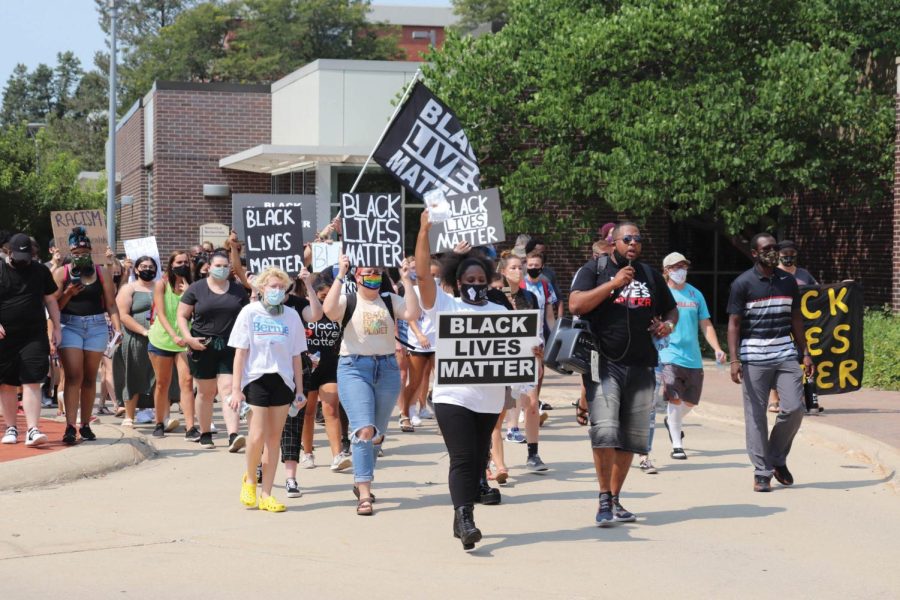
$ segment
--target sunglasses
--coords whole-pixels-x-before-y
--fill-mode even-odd
[[[618,239],[629,245],[633,242],[637,244],[642,243],[642,235],[626,235]]]

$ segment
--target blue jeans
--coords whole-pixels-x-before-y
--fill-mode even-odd
[[[385,434],[391,414],[400,391],[400,372],[394,354],[374,356],[358,355],[340,356],[337,373],[338,392],[341,404],[348,415],[353,459],[354,481],[358,483],[373,481],[376,458],[373,439],[365,440],[359,439],[357,435],[359,431],[367,427],[375,427],[375,438]]]

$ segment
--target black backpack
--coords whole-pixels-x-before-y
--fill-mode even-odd
[[[357,304],[357,294],[349,294],[347,297],[347,305],[341,323],[341,330],[345,330],[347,325],[350,321],[355,311]],[[382,292],[380,295],[392,321],[396,323],[391,295],[389,292]],[[410,349],[415,349],[415,348],[395,335],[395,340]]]

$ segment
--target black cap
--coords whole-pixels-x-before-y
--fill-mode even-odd
[[[13,260],[22,261],[32,260],[33,250],[31,240],[29,236],[23,233],[17,233],[11,237],[9,243]]]
[[[52,237],[49,241],[48,245],[48,249],[56,247],[55,239],[53,238]]]
[[[779,250],[792,249],[797,250],[797,247],[794,241],[790,240],[783,240],[777,244],[778,251]]]

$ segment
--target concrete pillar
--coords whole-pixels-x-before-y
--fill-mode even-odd
[[[893,241],[892,264],[892,308],[895,313],[900,313],[900,56],[896,59],[897,77],[897,89],[895,99],[895,161],[893,191]]]

